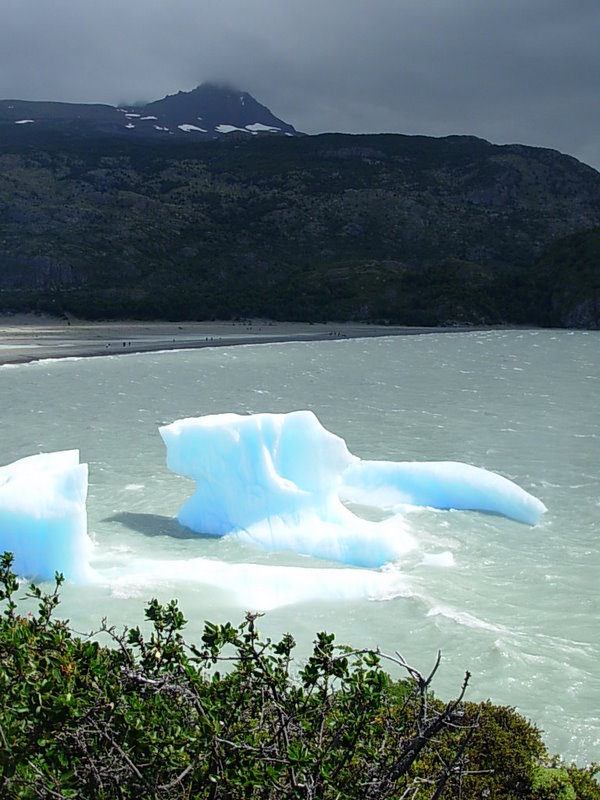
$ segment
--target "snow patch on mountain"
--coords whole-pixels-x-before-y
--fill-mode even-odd
[[[252,132],[273,132],[280,131],[281,129],[273,126],[269,126],[259,122],[256,122],[245,126],[246,129]]]
[[[190,132],[195,131],[203,133],[207,133],[206,129],[204,129],[192,124],[185,123],[177,126],[180,130],[186,132]]]

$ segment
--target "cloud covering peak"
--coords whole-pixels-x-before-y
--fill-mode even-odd
[[[516,142],[559,149],[599,168],[600,148],[595,135],[600,119],[594,78],[600,66],[597,32],[600,25],[600,4],[591,0],[576,0],[568,4],[536,0],[524,4],[515,0],[444,2],[440,0],[375,0],[367,8],[356,0],[330,0],[325,4],[311,0],[296,5],[274,0],[232,0],[228,3],[148,0],[101,0],[93,4],[64,0],[50,4],[42,0],[5,0],[0,37],[0,98],[38,99],[123,104],[143,103],[210,81],[242,86],[300,130],[312,133],[328,131],[421,133],[426,135],[473,134],[497,143]]]

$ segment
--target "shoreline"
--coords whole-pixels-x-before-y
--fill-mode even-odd
[[[33,362],[41,360],[100,356],[173,350],[270,343],[321,341],[375,337],[470,331],[485,329],[471,326],[442,328],[431,327],[388,326],[363,323],[303,323],[260,320],[181,322],[149,321],[107,321],[95,322],[73,319],[62,319],[31,314],[0,315],[0,366]]]

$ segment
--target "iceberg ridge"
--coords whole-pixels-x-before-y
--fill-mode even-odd
[[[323,428],[313,412],[305,410],[281,414],[259,414],[248,416],[224,414],[178,420],[159,429],[167,449],[167,468],[196,480],[196,491],[178,512],[179,523],[199,533],[220,536],[227,534],[268,550],[287,550],[364,567],[379,567],[402,556],[416,545],[406,522],[397,512],[407,504],[498,513],[534,525],[545,510],[544,504],[506,478],[486,470],[457,462],[407,463],[363,461],[349,452],[344,440]],[[359,502],[393,512],[394,516],[379,522],[368,521],[352,513],[341,500]]]
[[[398,511],[407,505],[432,507],[438,509],[472,510],[500,514],[526,524],[535,525],[547,509],[541,501],[505,477],[481,468],[460,462],[414,462],[360,461],[349,466],[342,475],[341,495],[346,500]]]

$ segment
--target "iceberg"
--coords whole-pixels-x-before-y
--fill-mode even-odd
[[[344,440],[323,428],[313,412],[304,410],[281,414],[223,414],[181,419],[159,429],[167,450],[167,468],[197,481],[195,492],[181,508],[177,518],[182,525],[199,533],[217,536],[229,535],[267,550],[291,551],[357,566],[374,568],[398,559],[416,545],[405,519],[397,512],[408,504],[444,508],[469,509],[503,514],[521,522],[536,523],[545,505],[508,479],[484,469],[456,462],[418,463],[363,461],[349,451]],[[357,516],[342,501],[362,503],[393,512],[391,517],[376,523]]]
[[[408,505],[429,507],[439,509],[472,510],[500,514],[526,524],[535,525],[547,509],[542,502],[505,477],[481,468],[459,462],[412,462],[360,461],[349,466],[344,472],[340,495],[347,501],[371,505],[397,512]]]
[[[196,480],[196,491],[178,512],[179,523],[195,532],[217,536],[229,535],[267,550],[289,551],[357,566],[376,567],[397,559],[416,544],[403,520],[394,517],[380,522],[372,522],[357,517],[341,501],[338,492],[344,470],[359,459],[349,452],[343,439],[323,428],[312,411],[304,410],[281,414],[268,413],[251,415],[224,414],[178,420],[159,429],[167,450],[167,465],[170,470]]]
[[[79,464],[79,450],[70,450],[29,456],[0,468],[0,552],[9,551],[14,554],[14,571],[31,579],[53,579],[55,572],[60,572],[67,578],[81,580],[91,577],[89,562],[93,546],[87,532],[86,502],[88,482],[88,464]]]

